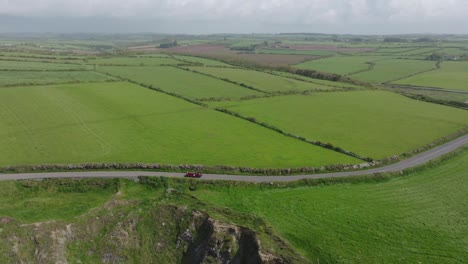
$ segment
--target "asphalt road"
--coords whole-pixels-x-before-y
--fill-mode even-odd
[[[423,164],[455,150],[468,144],[468,134],[440,146],[414,156],[408,159],[383,167],[360,171],[355,171],[331,173],[304,175],[282,176],[244,176],[216,174],[204,174],[202,179],[207,180],[226,180],[235,181],[258,182],[271,182],[280,181],[285,182],[306,179],[330,178],[366,175],[382,172],[396,172]],[[87,171],[83,172],[57,172],[35,173],[5,174],[0,174],[0,180],[17,180],[34,179],[57,178],[129,178],[133,179],[139,176],[162,176],[178,178],[182,178],[185,174],[179,173],[144,171]]]

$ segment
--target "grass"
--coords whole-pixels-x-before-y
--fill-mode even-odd
[[[273,74],[282,76],[290,78],[295,78],[306,81],[326,86],[330,86],[338,88],[354,89],[358,90],[364,88],[361,86],[355,85],[347,83],[337,82],[319,79],[316,79],[304,76],[291,73],[287,72],[277,71],[271,71]]]
[[[191,56],[186,56],[176,55],[178,56],[174,56],[174,58],[189,62],[189,63],[196,64],[202,64],[206,66],[222,66],[233,67],[230,65],[220,61],[203,58]]]
[[[69,220],[88,211],[93,208],[101,205],[111,198],[111,197],[117,190],[112,181],[94,180],[83,180],[78,182],[59,180],[46,184],[48,186],[39,187],[42,183],[33,181],[28,183],[8,181],[0,183],[0,216],[6,216],[29,223],[33,222],[55,220]]]
[[[468,113],[463,110],[417,101],[393,93],[380,91],[357,91],[353,92],[319,93],[308,96],[288,96],[258,99],[240,102],[223,102],[217,103],[213,105],[223,107],[247,117],[252,117],[261,122],[265,122],[286,131],[315,141],[328,142],[347,150],[365,156],[378,159],[406,152],[430,143],[439,138],[454,132],[459,129],[468,126]]]
[[[439,52],[440,48],[434,47],[429,47],[427,48],[421,48],[404,52],[400,53],[398,53],[398,55],[409,56],[414,55],[418,55],[422,54],[425,55],[429,55],[433,53],[434,52]]]
[[[98,68],[100,71],[105,72],[135,81],[160,88],[164,90],[189,97],[198,99],[207,98],[238,98],[246,96],[261,95],[262,93],[242,87],[241,86],[226,82],[210,77],[188,71],[171,67],[127,67],[110,66]]]
[[[367,71],[352,75],[350,77],[360,80],[375,83],[379,83],[391,81],[403,78],[420,72],[429,70],[435,68],[435,62],[431,61],[423,60],[404,60],[393,59],[389,60],[384,60],[376,62],[375,67],[371,71]]]
[[[330,89],[330,87],[312,83],[301,81],[295,79],[279,76],[257,71],[244,69],[223,68],[203,67],[190,67],[190,69],[203,73],[215,76],[219,78],[224,78],[242,84],[248,85],[265,92],[276,92],[297,91],[301,91],[317,89]]]
[[[322,56],[326,56],[335,55],[336,53],[337,52],[326,50],[304,50],[284,49],[258,49],[254,51],[256,52],[254,53],[263,54],[278,54],[299,55],[305,55]]]
[[[0,89],[0,148],[2,152],[0,159],[0,166],[26,164],[60,164],[98,162],[135,162],[169,164],[201,164],[209,166],[224,165],[247,167],[291,167],[318,166],[328,164],[359,163],[359,160],[287,137],[246,121],[202,107],[187,102],[158,92],[128,83],[116,83],[90,84],[23,87],[17,87],[13,89]]]
[[[12,61],[0,60],[0,70],[25,70],[23,71],[34,70],[42,71],[51,70],[88,70],[92,67],[85,65],[70,64],[50,63],[35,62],[23,61]]]
[[[464,90],[468,91],[468,62],[451,62],[447,61],[442,63],[440,69],[433,71],[417,75],[404,79],[394,82],[397,84],[402,84],[419,86],[423,86],[443,88],[451,89]]]
[[[119,65],[140,66],[153,66],[168,65],[172,65],[181,64],[181,62],[166,56],[151,57],[147,56],[141,56],[139,57],[114,57],[106,58],[90,59],[86,62],[89,64],[104,65]]]
[[[60,71],[56,72],[50,71],[43,72],[33,71],[9,71],[7,72],[3,72],[0,76],[0,86],[19,85],[25,85],[45,84],[60,83],[83,82],[95,82],[112,81],[117,79],[103,74],[90,71]]]
[[[336,57],[326,58],[317,60],[313,60],[296,65],[294,66],[298,68],[308,69],[337,74],[346,75],[357,72],[367,70],[369,66],[368,62],[370,62],[378,60],[387,59],[387,57],[377,56],[338,56]]]
[[[354,263],[465,263],[468,259],[468,241],[465,236],[468,231],[468,215],[466,210],[468,198],[468,151],[464,152],[439,166],[383,182],[371,183],[340,184],[328,186],[289,188],[278,189],[252,186],[221,187],[200,189],[192,193],[206,203],[216,206],[230,208],[236,211],[264,218],[278,232],[313,263]]]

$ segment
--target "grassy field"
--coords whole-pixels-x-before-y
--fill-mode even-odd
[[[141,87],[127,83],[93,84],[19,87],[12,89],[0,89],[0,148],[2,152],[0,159],[0,165],[29,164],[104,162],[139,162],[173,164],[227,165],[253,167],[297,167],[341,163],[359,163],[359,160],[289,138],[246,121],[186,102],[182,100]]]
[[[322,59],[314,60],[295,65],[296,68],[310,69],[324,72],[333,73],[344,75],[366,70],[369,68],[369,64],[366,62],[370,62],[378,60],[386,59],[386,57],[378,56],[338,56],[336,57],[326,58]]]
[[[92,184],[86,189],[84,184],[75,185],[76,189],[72,190],[67,190],[58,186],[49,185],[49,188],[37,189],[29,187],[17,182],[11,181],[0,183],[0,215],[10,217],[28,223],[39,221],[60,220],[70,220],[89,211],[91,209],[101,205],[111,198],[117,190],[110,180],[101,185]]]
[[[155,86],[167,91],[189,97],[198,99],[215,97],[216,98],[238,98],[246,96],[258,95],[262,95],[262,93],[210,77],[184,70],[171,67],[132,67],[126,66],[122,67],[114,66],[108,66],[106,67],[100,67],[99,71],[108,73],[142,83]]]
[[[179,59],[183,61],[186,61],[190,63],[197,64],[202,64],[206,66],[224,66],[233,67],[230,65],[220,61],[207,59],[198,57],[190,56],[183,56],[177,55],[173,58]]]
[[[26,85],[45,84],[60,83],[83,82],[100,82],[114,80],[118,79],[103,74],[90,71],[60,71],[56,72],[52,71],[41,72],[35,71],[8,71],[0,73],[0,86],[19,85]]]
[[[119,65],[140,66],[150,66],[169,65],[173,65],[180,64],[181,62],[166,56],[149,57],[147,56],[141,56],[139,57],[114,57],[106,58],[90,59],[86,62],[89,64],[106,65]]]
[[[402,84],[419,86],[423,86],[443,88],[451,89],[468,90],[468,62],[443,62],[440,69],[433,71],[417,75],[404,79],[394,82],[397,84]]]
[[[330,86],[338,88],[353,89],[359,90],[360,89],[364,89],[362,86],[354,85],[353,84],[337,82],[319,79],[316,79],[304,76],[291,73],[287,72],[277,71],[271,71],[272,74],[283,76],[285,77],[298,79],[326,86]]]
[[[353,78],[364,81],[374,83],[380,83],[395,80],[409,76],[417,73],[435,68],[435,62],[431,61],[423,60],[403,60],[393,59],[391,60],[384,60],[376,62],[374,67],[371,71],[367,71],[360,73],[352,75],[350,76]]]
[[[303,50],[283,49],[257,49],[254,53],[261,54],[286,54],[303,55],[324,56],[329,56],[337,54],[337,53],[333,51],[323,50]]]
[[[403,153],[424,145],[464,127],[468,125],[468,113],[463,110],[412,100],[400,95],[381,91],[358,91],[354,92],[320,93],[307,96],[288,96],[250,100],[241,102],[220,102],[214,104],[249,117],[253,117],[260,121],[273,125],[287,132],[302,136],[310,140],[327,142],[358,154],[376,159]]]
[[[51,63],[32,62],[26,61],[12,61],[0,60],[0,70],[26,70],[24,71],[31,70],[43,71],[50,70],[87,70],[92,69],[92,66],[84,65],[71,64]]]
[[[262,72],[244,69],[223,68],[203,67],[190,67],[190,69],[203,73],[209,74],[221,78],[228,79],[237,83],[248,85],[265,92],[276,92],[297,91],[301,91],[317,89],[330,89],[330,87],[318,84],[301,81],[290,78],[278,76]]]
[[[326,186],[271,189],[252,186],[246,187],[237,186],[206,189],[194,192],[195,196],[206,203],[231,209],[263,218],[271,224],[275,230],[290,242],[314,263],[355,263],[465,263],[468,259],[468,241],[466,237],[468,230],[468,215],[466,209],[468,205],[468,151],[465,152],[440,166],[414,173],[406,177],[400,177],[385,182],[371,183],[341,184]]]

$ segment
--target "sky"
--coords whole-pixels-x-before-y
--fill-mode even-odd
[[[384,34],[439,33],[464,34],[468,33],[468,0],[235,0],[57,0],[0,0],[0,32],[53,32],[64,33],[89,32],[102,33],[138,33],[142,32],[200,34],[221,33],[271,33],[298,32],[348,34],[366,34],[377,35]]]

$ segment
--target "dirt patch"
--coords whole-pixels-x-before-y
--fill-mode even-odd
[[[262,65],[275,66],[284,66],[297,64],[305,61],[320,58],[316,56],[304,55],[269,54],[257,54],[245,53],[229,49],[223,45],[205,44],[201,45],[183,46],[167,49],[166,50],[167,52],[179,54],[198,56],[212,58],[235,62],[244,62]]]

